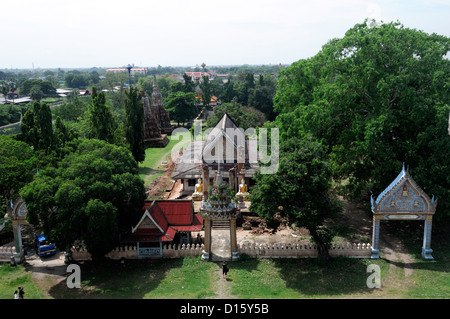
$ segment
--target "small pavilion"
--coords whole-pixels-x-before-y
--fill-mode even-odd
[[[432,259],[431,239],[432,219],[436,209],[437,201],[434,197],[430,198],[416,183],[410,175],[405,169],[403,164],[403,169],[394,180],[375,200],[371,197],[373,217],[372,254],[371,258],[375,259],[379,258],[379,242],[380,220],[388,221],[395,220],[424,220],[424,234],[422,252],[423,259]]]
[[[137,243],[138,258],[162,258],[162,246],[164,243],[169,244],[190,244],[192,239],[191,232],[199,232],[202,230],[203,220],[199,214],[194,214],[193,204],[191,200],[147,200],[143,208],[144,212],[140,220],[134,228],[132,226],[131,235],[123,239],[122,242]]]
[[[204,196],[203,192],[207,192],[209,187],[213,185],[214,179],[219,170],[224,182],[228,184],[236,194],[236,196],[242,196],[245,200],[249,194],[248,186],[252,185],[255,172],[260,168],[256,156],[252,151],[257,149],[257,138],[246,135],[247,133],[240,129],[231,117],[225,112],[221,118],[209,132],[205,140],[193,140],[184,150],[183,155],[172,176],[172,180],[180,180],[183,186],[182,195],[192,195],[193,200],[198,201],[202,201]]]

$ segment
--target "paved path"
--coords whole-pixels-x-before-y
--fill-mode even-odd
[[[230,229],[211,229],[211,250],[212,256],[211,261],[222,261],[226,260],[227,261],[231,260],[231,252],[230,233]]]
[[[218,268],[214,273],[217,280],[215,284],[215,288],[216,288],[214,299],[230,299],[235,298],[235,297],[231,295],[231,286],[232,279],[230,279],[230,274],[228,274],[228,278],[226,279],[223,278],[222,273],[221,263],[218,263]]]

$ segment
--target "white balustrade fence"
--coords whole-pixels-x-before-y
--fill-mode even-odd
[[[12,256],[15,254],[16,250],[15,246],[10,246],[12,247],[6,246],[1,246],[0,249],[0,261],[4,261],[8,262],[10,261]]]
[[[311,244],[286,244],[282,243],[268,244],[245,243],[237,246],[240,254],[244,254],[254,258],[318,258],[318,251],[316,246]],[[343,256],[351,258],[370,258],[371,254],[371,245],[364,243],[356,243],[352,244],[348,243],[346,244],[334,244],[329,249],[329,253],[331,257]],[[171,244],[162,246],[162,258],[168,258],[191,257],[202,256],[203,245],[196,244],[170,245]],[[114,260],[127,259],[138,259],[138,251],[137,246],[133,245],[121,246],[116,248],[107,254],[106,257]],[[71,251],[73,260],[89,260],[92,258],[83,245],[77,247],[73,247]]]

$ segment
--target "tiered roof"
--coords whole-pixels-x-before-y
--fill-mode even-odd
[[[140,220],[135,227],[132,228],[132,233],[136,240],[140,242],[163,242],[172,241],[174,238],[176,233],[180,231],[200,231],[202,228],[203,220],[201,216],[193,212],[192,200],[155,200],[151,201],[146,201],[144,207],[143,206],[144,213]]]

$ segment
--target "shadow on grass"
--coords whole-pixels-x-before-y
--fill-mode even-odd
[[[152,175],[161,174],[165,172],[166,171],[158,169],[154,169],[147,167],[143,167],[139,168],[139,174],[148,177],[146,176]]]
[[[65,280],[49,289],[49,294],[56,299],[113,299],[117,298],[124,299],[142,299],[147,294],[156,289],[161,282],[165,279],[168,272],[174,268],[181,268],[183,264],[183,259],[158,259],[154,260],[150,259],[144,260],[127,260],[123,266],[119,261],[110,260],[99,263],[87,262],[80,264],[81,272],[81,288],[68,288]]]
[[[295,291],[300,295],[304,297],[324,297],[343,296],[369,292],[366,282],[369,275],[367,272],[367,266],[370,262],[361,259],[340,257],[336,257],[328,261],[312,258],[290,260],[292,259],[275,260],[275,265],[279,270],[280,276],[286,283],[286,287]]]
[[[354,294],[371,293],[366,283],[368,275],[366,266],[371,262],[366,260],[338,257],[326,262],[316,258],[302,259],[256,259],[244,256],[241,260],[230,264],[230,271],[229,276],[233,281],[233,294],[239,298],[266,298],[270,299],[279,298],[289,299],[294,298],[317,298],[344,297]]]

